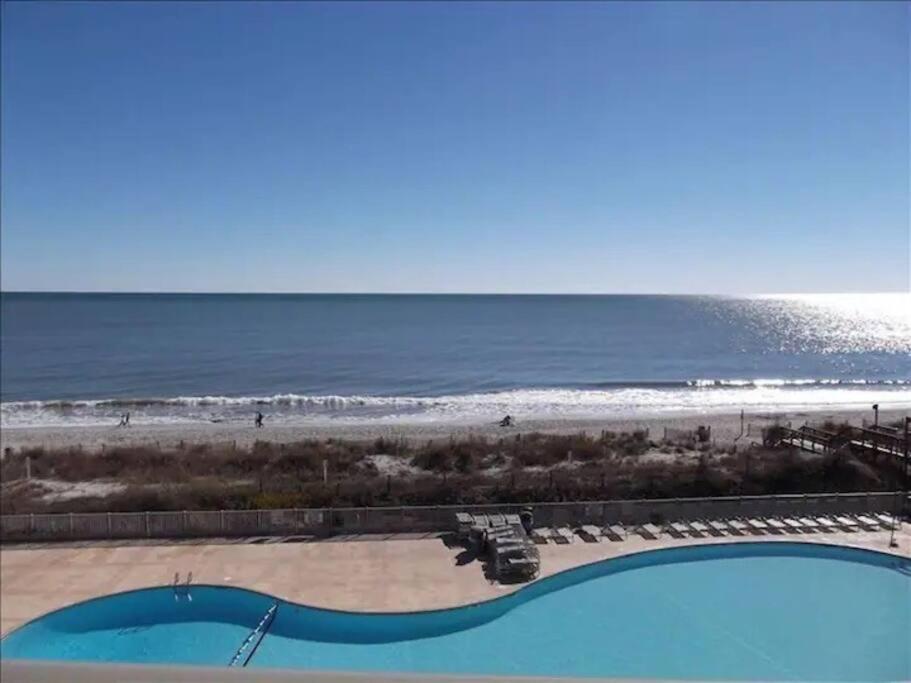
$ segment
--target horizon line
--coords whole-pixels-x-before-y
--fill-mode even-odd
[[[6,290],[0,289],[0,295],[11,294],[57,294],[80,295],[88,294],[109,295],[216,295],[285,296],[289,295],[312,296],[552,296],[700,296],[735,297],[778,296],[886,294],[911,294],[911,290],[861,291],[812,291],[790,292],[744,292],[734,293],[712,292],[469,292],[399,291],[350,292],[340,291],[257,291],[169,290],[38,290],[22,289]]]

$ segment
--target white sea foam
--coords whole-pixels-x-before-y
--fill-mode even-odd
[[[317,396],[293,394],[266,396],[188,396],[158,399],[108,399],[104,400],[3,402],[0,406],[0,423],[4,427],[28,427],[109,425],[129,410],[133,424],[189,424],[249,421],[254,411],[264,412],[272,423],[343,421],[348,422],[414,422],[439,421],[455,423],[497,418],[507,413],[524,418],[590,418],[617,416],[731,412],[742,409],[754,411],[863,408],[877,402],[884,408],[911,408],[911,382],[847,383],[835,380],[701,380],[664,386],[634,385],[579,389],[572,388],[520,389],[508,391],[430,397],[356,396]]]

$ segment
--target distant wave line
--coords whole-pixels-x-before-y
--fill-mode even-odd
[[[571,387],[530,388],[440,396],[305,395],[292,393],[276,394],[269,396],[224,396],[220,395],[180,396],[165,398],[116,398],[60,400],[9,401],[0,403],[3,411],[94,409],[135,409],[161,407],[249,406],[304,406],[334,409],[362,406],[399,406],[429,407],[480,399],[499,401],[533,396],[544,401],[562,394],[587,394],[626,389],[655,390],[705,390],[790,388],[795,389],[828,388],[870,388],[911,387],[911,379],[876,380],[820,379],[695,379],[678,381],[648,381],[642,382],[610,381]]]

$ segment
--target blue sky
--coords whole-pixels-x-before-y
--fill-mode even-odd
[[[572,292],[710,292],[719,293],[908,290],[909,282],[909,12],[906,3],[373,3],[28,3],[2,3],[2,286],[4,290]]]

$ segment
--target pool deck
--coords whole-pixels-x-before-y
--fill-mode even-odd
[[[418,536],[340,537],[312,542],[255,544],[224,540],[115,546],[104,542],[61,545],[4,546],[0,551],[0,631],[4,633],[44,613],[90,598],[143,587],[170,585],[178,571],[183,582],[191,571],[194,583],[238,586],[269,593],[288,600],[311,605],[352,611],[409,611],[453,607],[493,598],[520,588],[522,584],[503,586],[486,580],[480,563],[459,547],[450,547],[441,536]],[[540,546],[543,577],[583,564],[652,549],[714,543],[784,541],[823,543],[870,549],[911,558],[911,524],[905,523],[895,532],[898,548],[889,548],[889,531],[718,537],[646,540],[636,535],[619,542],[584,542],[579,536],[570,544]]]

